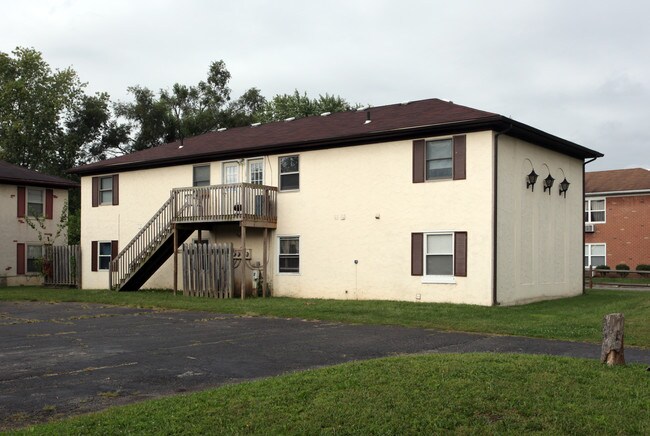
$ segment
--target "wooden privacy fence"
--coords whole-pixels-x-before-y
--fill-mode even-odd
[[[81,266],[80,245],[74,245],[56,246],[48,245],[45,248],[43,263],[44,284],[58,286],[79,286],[81,279]]]
[[[232,243],[208,244],[183,243],[182,258],[183,262],[182,269],[183,294],[187,296],[194,296],[220,298],[232,298],[234,286],[233,247]]]

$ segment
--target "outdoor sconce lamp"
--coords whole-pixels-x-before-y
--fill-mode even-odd
[[[530,174],[529,173],[526,177],[526,188],[531,187],[531,191],[534,191],[534,184],[536,183],[538,176],[533,169]]]
[[[547,189],[549,192],[549,196],[551,193],[551,189],[553,185],[554,181],[554,179],[550,174],[544,180],[544,191],[545,193]]]
[[[564,195],[565,199],[566,197],[566,191],[568,190],[570,183],[564,177],[564,179],[559,185],[559,195],[565,194]]]

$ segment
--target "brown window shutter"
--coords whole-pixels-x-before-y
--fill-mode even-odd
[[[16,274],[20,275],[24,275],[26,270],[25,268],[26,254],[26,247],[24,243],[17,243],[17,263]]]
[[[112,242],[111,240],[111,260],[113,260],[117,257],[118,253],[118,242],[117,240],[113,240]]]
[[[99,177],[92,177],[92,207],[98,207],[99,203]]]
[[[17,217],[25,217],[26,209],[26,192],[25,187],[17,187]]]
[[[467,277],[467,232],[455,232],[454,243],[454,275],[460,277]]]
[[[466,179],[466,136],[464,135],[453,136],[453,180],[459,180]]]
[[[425,140],[413,140],[413,183],[420,183],[424,182],[425,178]]]
[[[92,241],[91,244],[91,271],[98,271],[98,242],[96,241]]]
[[[116,174],[112,176],[112,189],[113,205],[119,205],[119,176],[120,175]]]
[[[53,189],[46,189],[45,204],[45,218],[48,219],[53,219],[53,199],[54,201]]]
[[[416,276],[423,276],[423,233],[411,233],[411,275]]]

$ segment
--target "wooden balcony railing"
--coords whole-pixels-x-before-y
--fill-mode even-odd
[[[277,187],[242,183],[186,188],[177,188],[172,190],[172,196],[177,207],[175,222],[232,221],[239,221],[277,223]]]

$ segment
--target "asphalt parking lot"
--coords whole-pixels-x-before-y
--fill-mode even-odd
[[[0,302],[0,430],[60,417],[98,410],[111,406],[290,372],[350,361],[403,354],[431,352],[466,352],[475,351],[537,353],[592,358],[599,358],[600,350],[598,345],[463,333],[444,333],[431,330],[384,326],[353,325],[305,320],[238,316],[209,313],[132,308],[76,303]],[[627,361],[650,363],[650,350],[627,348]]]

